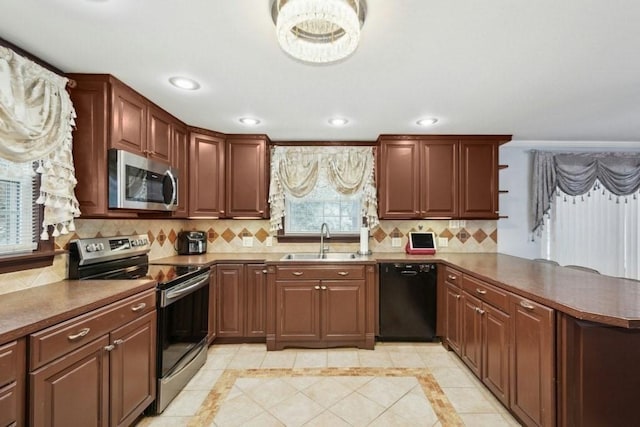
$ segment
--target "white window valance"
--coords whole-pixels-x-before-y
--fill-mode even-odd
[[[44,218],[41,239],[48,239],[47,226],[54,226],[53,237],[74,230],[73,218],[80,215],[79,205],[74,193],[76,182],[72,153],[72,129],[75,123],[75,111],[66,89],[67,79],[52,72],[4,47],[0,46],[0,157],[15,163],[25,163],[36,162],[36,172],[41,175],[38,203],[44,205]]]
[[[325,173],[327,182],[339,193],[348,196],[360,194],[362,198],[361,211],[369,227],[373,227],[379,223],[377,212],[377,200],[374,176],[374,157],[372,147],[344,147],[278,146],[272,149],[271,162],[271,177],[269,197],[271,216],[271,231],[282,229],[282,219],[285,214],[285,197],[291,197],[302,198],[311,192],[315,187],[321,174]]]

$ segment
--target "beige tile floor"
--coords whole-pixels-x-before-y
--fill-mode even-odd
[[[473,376],[456,356],[437,343],[377,343],[375,350],[341,349],[317,350],[290,349],[268,353],[264,344],[218,345],[210,347],[206,364],[161,415],[142,419],[137,427],[186,426],[228,427],[233,426],[442,426],[456,425],[477,426],[519,426],[517,422],[482,384]]]

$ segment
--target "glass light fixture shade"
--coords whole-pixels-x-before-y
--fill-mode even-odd
[[[303,61],[317,63],[328,63],[337,61],[347,57],[354,52],[358,45],[360,35],[361,19],[364,15],[360,13],[360,2],[356,0],[276,0],[277,4],[276,32],[278,40],[282,49],[291,56]]]

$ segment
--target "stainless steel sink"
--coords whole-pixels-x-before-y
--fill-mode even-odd
[[[354,253],[329,252],[322,255],[318,253],[289,253],[285,255],[281,258],[281,261],[341,261],[358,260],[359,256]]]

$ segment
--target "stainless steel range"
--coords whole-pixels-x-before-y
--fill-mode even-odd
[[[133,235],[102,238],[81,239],[70,241],[69,278],[84,280],[111,280],[149,278],[157,281],[158,320],[157,353],[157,397],[152,409],[156,413],[160,414],[206,361],[207,349],[209,286],[209,267],[195,266],[150,265],[148,255],[150,244],[147,235]]]

